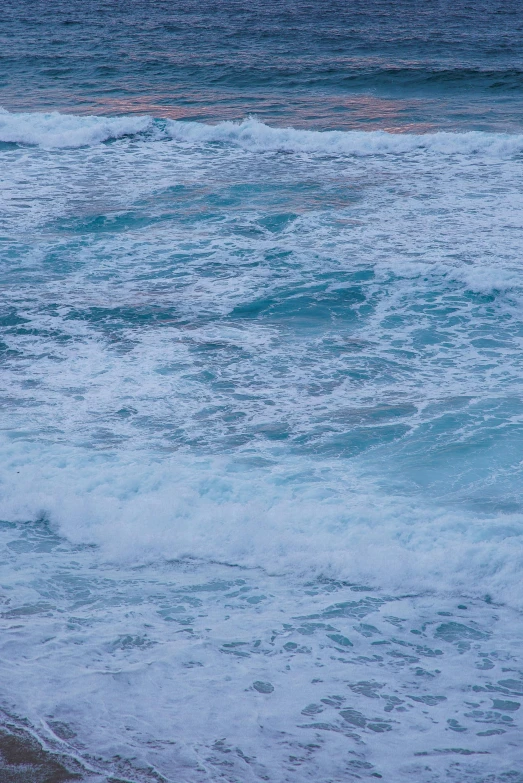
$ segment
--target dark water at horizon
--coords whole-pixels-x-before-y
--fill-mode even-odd
[[[246,4],[243,0],[202,3],[141,0],[109,2],[21,2],[6,0],[2,7],[0,87],[4,108],[17,111],[58,109],[67,112],[125,114],[137,112],[176,119],[186,118],[213,122],[255,114],[266,122],[319,129],[384,128],[423,130],[438,129],[518,130],[523,106],[522,14],[520,2],[421,2],[402,0],[371,2],[283,2]]]

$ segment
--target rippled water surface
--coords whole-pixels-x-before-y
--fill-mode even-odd
[[[66,780],[70,772],[91,783],[337,782],[382,779],[390,783],[522,783],[521,708],[523,689],[521,574],[523,522],[521,480],[523,333],[521,269],[523,168],[521,12],[519,4],[382,2],[369,4],[119,3],[5,3],[0,24],[0,283],[0,507],[1,589],[0,773],[8,782]]]
[[[271,123],[326,128],[380,128],[477,127],[519,129],[523,97],[522,15],[519,0],[486,0],[421,3],[414,0],[278,1],[269,3],[220,0],[206,2],[159,0],[91,0],[87,3],[40,0],[4,0],[0,32],[3,68],[0,77],[3,106],[15,110],[56,109],[85,113],[132,112],[209,121],[243,118],[252,111]]]

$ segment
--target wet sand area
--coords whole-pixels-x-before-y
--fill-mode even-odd
[[[0,733],[0,780],[4,783],[66,783],[66,781],[86,781],[85,776],[77,763],[60,755],[47,751],[26,731],[16,728],[1,728]]]

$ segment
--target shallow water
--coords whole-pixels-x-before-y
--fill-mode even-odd
[[[0,26],[5,64],[0,89],[1,395],[2,721],[11,731],[28,732],[91,781],[331,781],[523,781],[519,718],[523,685],[521,598],[522,287],[521,283],[523,148],[519,6],[438,5],[422,12],[412,3],[323,6],[319,23],[317,6],[180,5],[28,4],[8,4]]]

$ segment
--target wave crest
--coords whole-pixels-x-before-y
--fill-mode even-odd
[[[364,156],[417,153],[431,153],[441,155],[480,155],[497,158],[505,158],[523,153],[523,134],[491,133],[478,131],[460,132],[443,131],[423,134],[395,133],[384,131],[320,131],[272,127],[252,117],[239,121],[225,121],[213,125],[193,121],[155,120],[148,116],[109,117],[105,116],[81,116],[57,113],[12,113],[0,108],[0,141],[41,146],[47,148],[72,148],[94,145],[110,140],[155,131],[153,138],[197,145],[215,143],[234,145],[253,152],[285,151],[291,153],[312,153],[332,155]]]
[[[120,455],[87,454],[74,448],[55,448],[43,451],[27,444],[8,445],[0,440],[0,518],[9,522],[45,519],[73,544],[97,546],[102,557],[112,562],[139,565],[187,558],[264,569],[269,573],[285,573],[307,578],[325,577],[379,585],[384,589],[403,591],[446,588],[471,595],[488,591],[513,605],[520,605],[519,585],[522,561],[521,543],[523,518],[520,512],[502,515],[477,515],[462,508],[455,512],[417,498],[386,494],[348,465],[339,474],[332,463],[324,463],[321,469],[330,475],[327,498],[323,488],[294,478],[310,469],[301,459],[291,463],[287,469],[258,469],[217,459],[173,457],[165,461],[136,452]]]
[[[481,153],[504,157],[523,152],[523,134],[488,133],[476,131],[466,132],[440,132],[423,134],[395,133],[384,131],[317,131],[271,127],[254,118],[248,118],[240,122],[226,121],[213,126],[195,122],[167,121],[167,131],[172,138],[178,141],[203,143],[218,142],[234,144],[253,151],[271,151],[306,152],[362,156],[388,154],[400,154],[422,151],[444,154],[476,154]]]
[[[44,113],[12,113],[0,108],[0,142],[7,142],[34,145],[50,148],[73,148],[97,144],[105,141],[139,133],[148,129],[152,123],[151,117],[143,116],[130,117],[82,116],[63,114],[58,112]]]
[[[154,120],[148,116],[107,117],[103,116],[81,116],[56,112],[44,113],[13,113],[0,109],[0,142],[12,142],[20,144],[32,144],[47,148],[71,148],[95,145],[107,141],[155,130],[154,138],[189,144],[229,144],[254,152],[281,152],[358,156],[417,153],[432,153],[440,155],[481,155],[497,158],[506,158],[523,152],[523,133],[487,133],[480,131],[453,133],[446,131],[422,134],[406,133],[392,133],[388,131],[318,131],[271,127],[253,117],[237,122],[232,121],[220,122],[215,125],[181,120]]]

